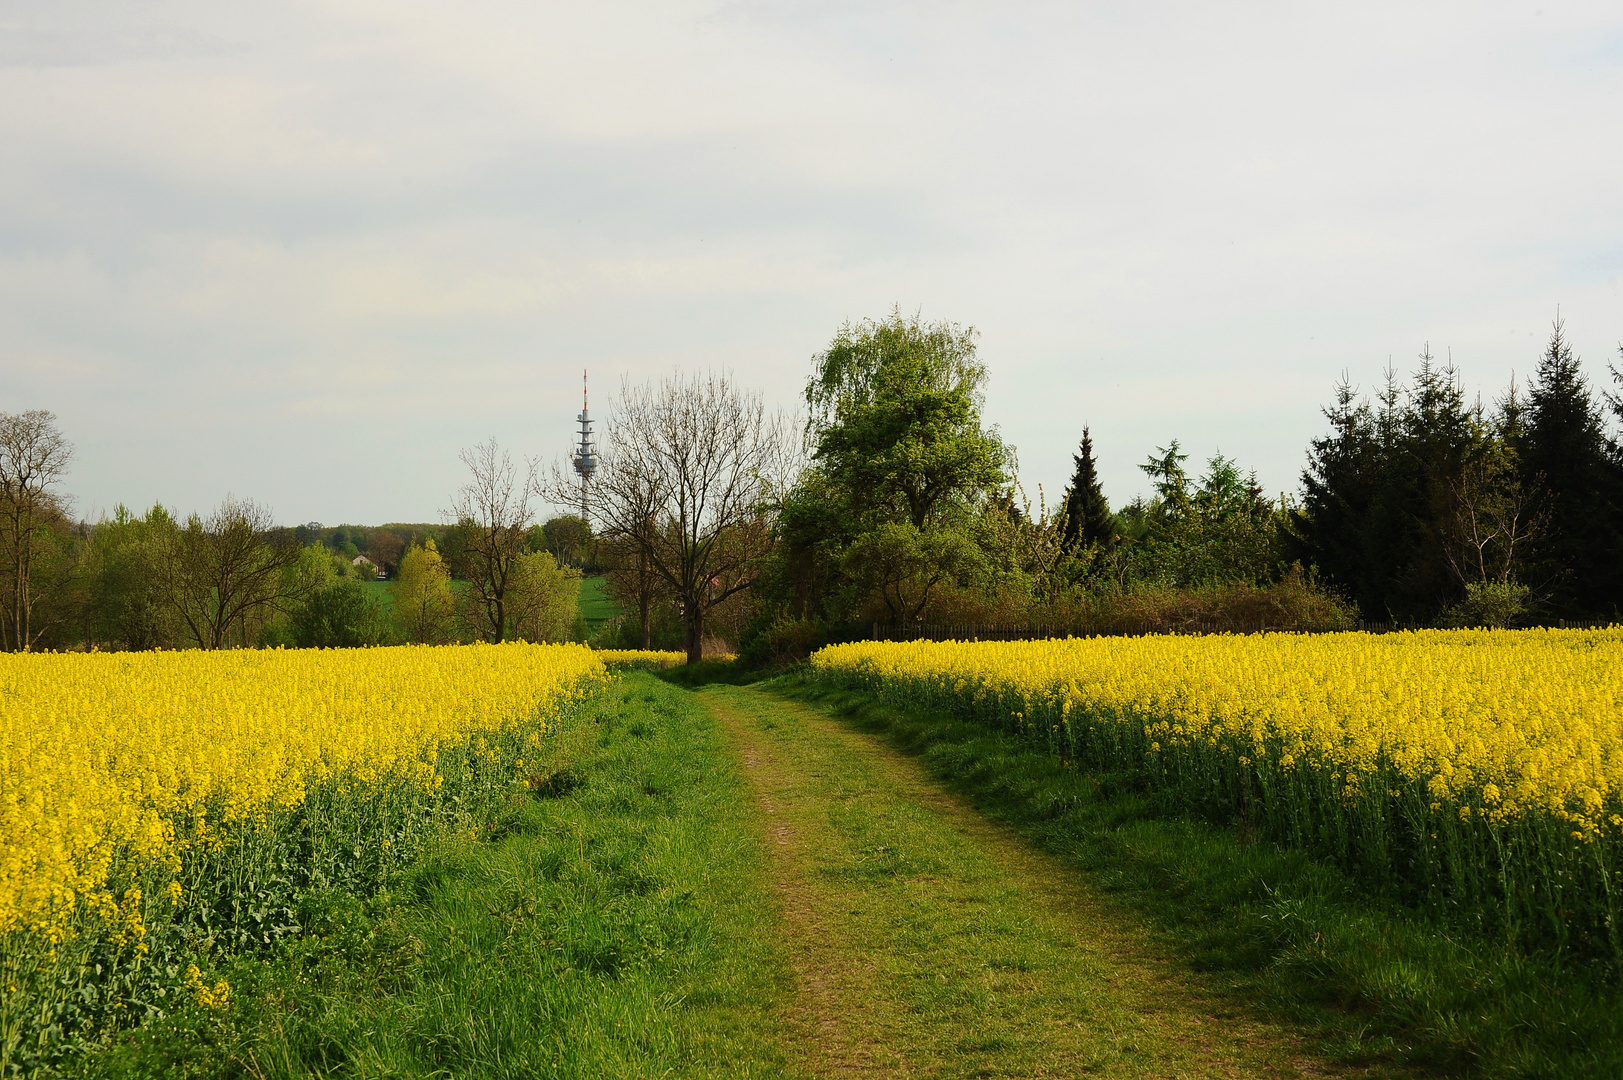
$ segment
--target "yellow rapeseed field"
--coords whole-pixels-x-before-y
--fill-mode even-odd
[[[685,662],[686,654],[679,651],[667,650],[615,649],[597,651],[598,655],[605,664],[613,668],[665,668],[677,665]]]
[[[1584,834],[1623,827],[1623,818],[1605,811],[1623,797],[1623,629],[1601,631],[1426,631],[1386,635],[1361,634],[1106,638],[1004,643],[859,643],[829,647],[812,657],[814,668],[852,672],[875,683],[956,696],[1022,724],[1070,727],[1073,714],[1141,730],[1150,754],[1200,746],[1272,764],[1283,771],[1305,768],[1335,773],[1350,790],[1388,767],[1404,778],[1424,780],[1436,800],[1481,807],[1496,820],[1538,811],[1557,815]]]
[[[0,938],[20,932],[57,942],[70,933],[76,913],[94,910],[114,925],[142,907],[108,885],[115,862],[168,866],[177,874],[190,849],[222,845],[302,803],[313,784],[336,783],[359,794],[400,784],[429,792],[444,782],[436,767],[442,749],[522,725],[535,740],[556,715],[605,677],[602,661],[584,646],[403,647],[362,650],[0,655]]]
[[[824,678],[856,682],[891,698],[928,704],[1039,739],[1082,767],[1123,770],[1190,806],[1242,817],[1286,841],[1325,851],[1381,883],[1407,879],[1417,896],[1446,891],[1451,903],[1488,905],[1502,922],[1541,925],[1536,935],[1565,941],[1570,928],[1584,922],[1623,956],[1623,876],[1623,628],[1606,630],[1420,631],[1413,633],[1107,638],[998,643],[868,642],[831,646],[812,656],[813,671]]]

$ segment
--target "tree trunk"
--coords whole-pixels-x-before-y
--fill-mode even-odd
[[[33,537],[33,516],[31,512],[25,513],[20,506],[15,514],[16,566],[14,581],[15,619],[13,626],[14,650],[21,652],[30,652],[32,643],[31,624],[31,561]]]
[[[13,573],[13,612],[11,624],[11,640],[7,647],[12,651],[26,651],[23,642],[27,639],[23,626],[23,596],[26,577],[19,537]]]
[[[684,604],[684,612],[687,664],[698,664],[702,658],[702,636],[703,612],[697,603]]]
[[[638,590],[641,650],[651,650],[651,625],[653,582],[646,551],[639,546],[638,553]]]

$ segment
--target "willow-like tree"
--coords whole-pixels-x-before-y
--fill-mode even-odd
[[[843,325],[825,352],[816,357],[805,395],[811,410],[808,427],[814,463],[828,481],[843,492],[850,512],[889,521],[904,520],[921,530],[949,503],[971,501],[1007,483],[1014,456],[995,431],[982,428],[980,414],[987,369],[976,353],[976,330],[945,322],[929,323],[901,316],[899,308],[883,319]]]

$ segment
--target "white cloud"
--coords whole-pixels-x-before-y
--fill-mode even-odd
[[[1609,5],[1198,5],[706,3],[229,5],[21,4],[0,22],[0,407],[53,407],[82,448],[73,483],[87,507],[160,498],[190,510],[232,491],[266,499],[287,520],[430,518],[459,479],[455,449],[493,432],[521,451],[552,454],[568,441],[579,369],[603,387],[680,366],[730,365],[785,406],[795,403],[808,360],[842,320],[902,307],[978,325],[993,377],[987,413],[1019,447],[1027,486],[1061,487],[1082,422],[1091,423],[1114,499],[1144,487],[1133,464],[1174,436],[1199,458],[1222,448],[1276,489],[1291,487],[1337,374],[1371,385],[1389,357],[1404,371],[1426,340],[1489,394],[1532,365],[1558,302],[1595,378],[1623,335],[1623,149],[1623,21]]]

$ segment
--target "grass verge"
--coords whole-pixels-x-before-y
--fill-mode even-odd
[[[1332,867],[1235,831],[1188,819],[1153,793],[1106,774],[1077,772],[1017,737],[947,716],[880,703],[867,694],[791,676],[767,684],[773,692],[827,711],[921,759],[932,774],[971,799],[976,808],[1085,870],[1092,881],[1153,926],[1188,964],[1236,1000],[1319,1033],[1326,1054],[1346,1064],[1395,1066],[1487,1078],[1623,1076],[1623,994],[1549,958],[1520,956],[1495,942],[1458,940],[1411,911],[1368,896]]]
[[[711,717],[688,695],[644,673],[631,673],[582,711],[547,747],[547,756],[526,790],[463,835],[447,835],[420,861],[371,898],[312,897],[299,914],[303,932],[270,961],[241,960],[203,978],[230,982],[230,1005],[189,1007],[142,1028],[93,1062],[93,1076],[142,1078],[429,1077],[778,1076],[783,1066],[773,1035],[790,979],[774,935],[775,913],[762,874],[761,840],[744,781]]]

